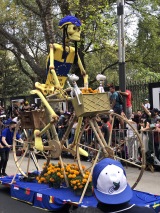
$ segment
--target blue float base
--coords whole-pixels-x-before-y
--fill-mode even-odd
[[[68,203],[72,203],[79,202],[80,196],[76,196],[73,191],[68,188],[63,187],[59,189],[55,189],[51,188],[46,184],[39,184],[35,181],[36,182],[25,182],[21,180],[20,179],[18,175],[17,175],[15,179],[15,183],[11,184],[10,184],[13,178],[13,176],[9,176],[1,178],[0,179],[1,184],[5,185],[10,187],[10,191],[11,197],[28,203],[36,207],[48,210],[54,210],[54,211],[58,210],[62,208],[64,204]],[[160,212],[160,196],[134,190],[133,191],[133,197],[130,203],[133,204],[133,203],[138,205],[145,206],[149,206],[153,208],[157,213]],[[94,196],[86,196],[83,198],[83,202],[78,206],[91,206],[95,207],[97,205],[97,201]]]

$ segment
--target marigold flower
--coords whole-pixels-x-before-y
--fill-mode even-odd
[[[77,189],[77,186],[74,186],[74,190]]]
[[[84,175],[84,178],[87,179],[88,179],[88,175]]]
[[[72,184],[75,185],[76,183],[76,181],[72,181]]]
[[[72,178],[72,175],[70,174],[69,173],[68,178]]]
[[[86,168],[83,164],[82,167],[83,170]]]
[[[52,176],[49,180],[52,182],[54,182],[54,178],[53,180]]]
[[[76,178],[76,175],[74,174],[73,173],[72,178]]]
[[[86,181],[88,180],[84,178],[82,181],[84,183],[88,182]]]
[[[41,182],[42,182],[46,179],[43,177],[40,178]]]
[[[61,176],[61,173],[59,172],[57,172],[57,176]]]

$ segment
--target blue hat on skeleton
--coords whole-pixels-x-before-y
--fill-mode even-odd
[[[74,16],[69,15],[67,16],[66,16],[60,20],[59,24],[59,28],[63,28],[63,26],[69,24],[73,24],[77,26],[78,27],[82,26],[81,25],[81,22],[78,18]]]

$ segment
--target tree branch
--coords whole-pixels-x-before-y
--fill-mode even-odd
[[[104,74],[106,70],[118,64],[120,62],[117,61],[115,62],[114,63],[109,65],[102,70],[101,74]],[[98,80],[94,79],[88,83],[92,84]]]
[[[44,77],[43,71],[44,71],[43,69],[39,67],[39,65],[35,63],[34,59],[28,52],[22,43],[14,36],[10,34],[2,27],[0,27],[0,34],[2,35],[7,39],[14,45],[15,49],[16,49],[24,56],[26,61],[29,65],[34,71],[38,76],[43,77]]]
[[[32,6],[34,5],[30,5],[26,3],[28,2],[25,0],[26,1],[22,0],[20,1],[22,5],[30,11],[32,11],[35,15],[40,16],[40,14],[38,10],[37,11],[35,7]]]

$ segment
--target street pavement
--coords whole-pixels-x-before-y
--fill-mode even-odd
[[[0,213],[10,213],[14,212],[18,213],[22,212],[24,213],[28,212],[32,213],[32,212],[36,213],[44,212],[44,210],[37,209],[28,204],[10,198],[9,188],[5,186],[0,186]],[[153,173],[150,171],[144,171],[143,175],[141,179],[135,189],[136,190],[153,194],[158,195],[160,195],[160,167],[158,167],[158,169]],[[137,168],[126,168],[127,178],[130,185],[132,186],[135,181],[138,177],[141,171]],[[17,168],[14,161],[12,152],[11,154],[10,152],[10,159],[9,159],[7,168],[6,173],[9,175],[13,175],[17,173],[18,173]],[[27,169],[28,158],[25,158],[21,167],[25,172]],[[35,167],[33,163],[31,161],[29,170],[31,171],[35,171]],[[43,159],[39,159],[39,164],[41,169],[45,161]],[[70,163],[74,161],[72,159],[67,158],[63,159],[66,163]],[[89,166],[90,163],[86,162],[83,162],[84,165]],[[52,160],[50,161],[56,164],[58,160]],[[59,212],[63,212],[62,210]]]

